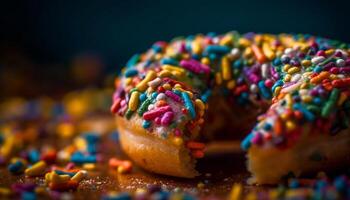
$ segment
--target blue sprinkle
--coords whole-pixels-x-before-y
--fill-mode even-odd
[[[272,129],[272,125],[269,123],[265,123],[264,126],[264,130],[268,131]]]
[[[30,192],[26,191],[22,193],[21,196],[21,200],[36,200],[37,198],[36,194],[34,192]]]
[[[313,103],[317,105],[321,105],[323,103],[322,99],[318,97],[314,97],[313,102]]]
[[[313,72],[319,73],[324,69],[320,66],[316,66],[313,70]]]
[[[274,66],[278,66],[282,64],[282,63],[280,58],[277,58],[273,60],[273,64]]]
[[[156,53],[158,53],[162,51],[162,47],[158,45],[153,45],[152,48]]]
[[[214,54],[225,54],[230,52],[230,48],[226,46],[212,45],[210,45],[206,47],[205,52],[207,52],[209,54],[213,53]]]
[[[196,114],[195,109],[191,100],[188,94],[189,93],[183,92],[181,94],[184,101],[185,106],[187,110],[188,110],[191,117],[193,120],[196,116]]]
[[[338,177],[334,180],[334,183],[333,183],[336,189],[340,192],[345,192],[347,188],[347,184],[345,178],[342,176]]]
[[[241,143],[241,148],[246,151],[250,148],[251,144],[251,140],[253,137],[253,133],[250,133]]]
[[[304,116],[307,121],[314,121],[315,119],[315,118],[314,114],[305,108],[304,106],[299,103],[295,103],[293,106],[293,108],[302,112]]]
[[[272,91],[274,92],[276,88],[276,87],[281,86],[283,85],[283,81],[281,80],[277,80],[279,81],[276,81],[274,85],[272,87]]]
[[[170,58],[164,58],[161,60],[161,64],[164,65],[165,65],[165,64],[178,66],[179,64],[177,60]]]
[[[266,87],[264,81],[260,81],[258,84],[258,86],[262,95],[265,99],[271,99],[272,97],[270,90]]]
[[[82,153],[78,151],[76,152],[74,152],[71,157],[71,161],[77,164],[92,163],[96,163],[97,159],[96,156],[92,155],[85,155]]]
[[[30,150],[28,154],[28,158],[31,163],[35,163],[39,161],[40,159],[40,154],[38,150],[34,149],[32,150]]]
[[[146,100],[147,98],[147,97],[146,93],[142,93],[139,97],[139,100],[142,102]]]
[[[89,143],[95,143],[99,141],[100,140],[100,136],[96,133],[92,132],[87,132],[89,133],[85,133],[84,136],[84,137],[88,144]]]
[[[158,95],[158,93],[157,92],[153,92],[151,95],[151,96],[154,100]]]
[[[21,172],[24,166],[24,165],[21,161],[17,161],[13,163],[8,166],[8,170],[12,173],[17,173]]]
[[[119,135],[118,131],[113,131],[109,136],[112,140],[117,142],[118,140],[119,142]]]
[[[234,62],[233,63],[233,67],[237,69],[241,68],[243,65],[242,66],[242,61],[239,59]]]
[[[138,74],[138,71],[135,69],[127,69],[124,74],[126,78],[127,77],[132,77]]]
[[[68,176],[72,177],[77,173],[63,171],[61,170],[55,170],[55,174],[56,173],[59,175],[70,175]]]
[[[138,54],[136,54],[130,58],[126,65],[127,69],[128,68],[132,67],[136,65],[140,58],[140,55]]]
[[[205,103],[207,103],[209,98],[210,97],[212,92],[210,91],[212,90],[206,90],[201,97],[201,100]]]
[[[144,120],[142,125],[144,129],[145,128],[146,129],[150,127],[151,126],[151,122],[146,120]]]
[[[292,179],[294,180],[291,180],[289,184],[289,188],[294,189],[298,188],[300,185],[297,179]]]

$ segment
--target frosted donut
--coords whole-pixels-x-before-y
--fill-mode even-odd
[[[206,142],[219,139],[234,140],[243,139],[241,146],[247,152],[248,168],[252,175],[251,182],[262,184],[279,182],[283,177],[291,174],[297,176],[322,170],[331,170],[350,165],[350,131],[349,127],[350,109],[350,70],[349,45],[338,41],[306,35],[297,35],[283,34],[277,35],[249,33],[241,35],[236,32],[230,32],[223,35],[210,34],[176,38],[169,42],[157,42],[145,53],[134,55],[128,62],[115,82],[116,88],[111,109],[116,116],[117,125],[123,150],[140,166],[152,172],[173,176],[191,178],[200,174],[195,170],[196,160],[204,156]]]

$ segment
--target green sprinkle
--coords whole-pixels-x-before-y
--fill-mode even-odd
[[[152,99],[150,98],[147,99],[142,103],[137,112],[139,116],[142,116],[144,112],[146,112],[148,108],[148,106],[152,103]]]
[[[125,115],[125,117],[129,120],[133,114],[134,112],[129,109],[128,109]]]

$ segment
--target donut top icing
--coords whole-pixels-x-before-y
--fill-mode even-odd
[[[144,128],[162,138],[172,140],[177,144],[182,145],[184,141],[191,141],[197,138],[204,121],[203,117],[208,106],[208,101],[213,92],[225,96],[231,104],[247,105],[251,104],[258,105],[265,103],[272,104],[269,110],[258,118],[258,124],[242,143],[242,148],[247,149],[253,144],[262,145],[285,146],[296,141],[303,125],[307,123],[323,132],[333,134],[340,130],[348,127],[350,103],[349,99],[350,77],[350,70],[349,45],[338,41],[307,35],[300,35],[283,34],[277,35],[249,33],[242,35],[236,32],[230,32],[223,35],[217,35],[212,33],[205,35],[200,34],[183,38],[176,38],[169,42],[156,42],[150,49],[143,53],[134,55],[127,63],[120,76],[116,80],[116,89],[113,99],[112,112],[130,120],[141,119]],[[202,145],[194,143],[195,148],[201,149]]]

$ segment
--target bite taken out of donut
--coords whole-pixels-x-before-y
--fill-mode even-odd
[[[128,62],[115,82],[116,88],[111,109],[116,117],[122,148],[138,165],[152,172],[173,176],[191,178],[200,174],[195,170],[196,160],[204,156],[206,144],[211,141],[224,140],[242,140],[242,149],[247,151],[248,169],[252,174],[251,183],[266,184],[276,184],[288,175],[299,176],[320,171],[329,171],[350,165],[350,70],[349,45],[338,41],[302,34],[295,35],[285,34],[274,35],[249,33],[241,35],[236,32],[230,32],[222,35],[210,34],[175,38],[170,42],[156,42],[144,53],[134,55]]]

